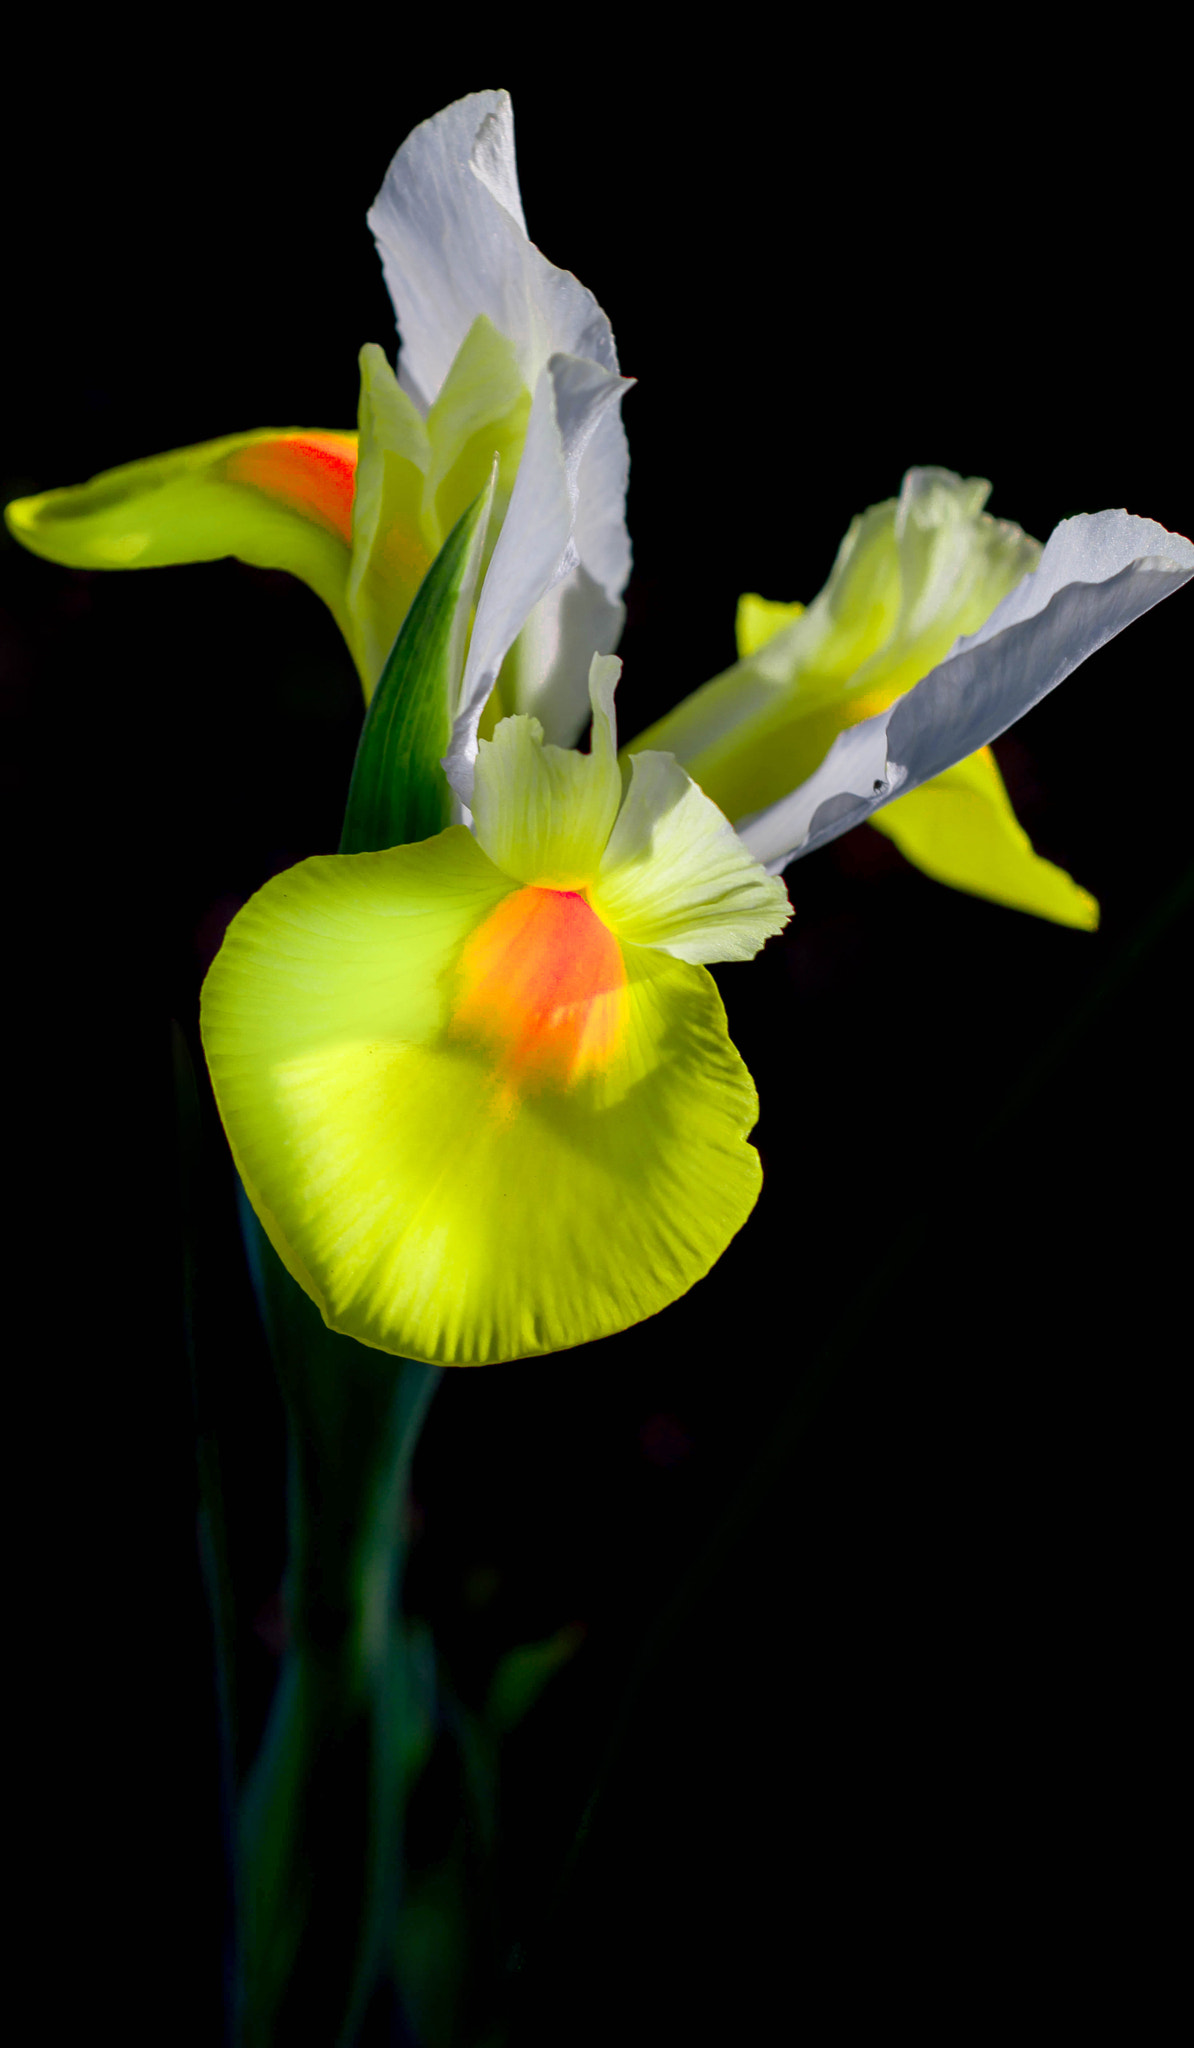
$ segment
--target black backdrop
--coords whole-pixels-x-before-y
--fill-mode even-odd
[[[954,2039],[1019,2015],[1112,2016],[1142,2033],[1164,1984],[1177,1664],[1172,1642],[1184,1406],[1189,919],[1175,910],[1190,861],[1182,732],[1192,603],[1183,592],[1094,659],[996,749],[1024,824],[1105,906],[1097,937],[1060,930],[935,887],[866,828],[788,872],[795,919],[755,964],[718,971],[734,1036],[759,1084],[765,1188],[756,1214],[710,1278],[653,1324],[576,1354],[447,1377],[420,1453],[413,1601],[436,1615],[475,1694],[498,1648],[581,1620],[586,1642],[510,1750],[508,1891],[526,1950],[519,2042],[757,2037],[765,2025],[827,2041],[891,2020]],[[1188,370],[1163,54],[1074,52],[1044,72],[1029,52],[756,31],[645,69],[630,30],[584,19],[505,47],[345,24],[263,56],[193,37],[184,61],[104,43],[50,51],[11,90],[5,496],[245,426],[352,424],[358,344],[393,332],[364,214],[394,149],[416,121],[480,84],[511,87],[530,234],[598,294],[630,375],[632,577],[619,712],[627,735],[730,660],[737,593],[811,597],[851,516],[923,461],[994,478],[993,509],[1043,538],[1062,515],[1119,504],[1191,532]],[[125,2006],[128,2038],[218,2040],[220,1847],[209,1648],[195,1549],[190,1400],[181,1334],[168,1020],[194,1045],[197,986],[228,915],[268,873],[335,842],[360,711],[350,663],[318,601],[287,579],[228,564],[135,576],[70,576],[8,547],[0,560],[9,727],[11,1116],[34,1134],[18,1206],[45,1269],[12,1252],[13,1322],[33,1310],[13,1379],[20,1513],[12,1557],[21,1691],[51,1746],[36,1766],[32,1867],[59,1964],[41,1995]],[[250,1736],[272,1683],[283,1550],[281,1421],[238,1261],[229,1173],[208,1111],[200,1197],[199,1363],[226,1462]],[[571,1886],[544,1918],[642,1644],[655,1646]]]

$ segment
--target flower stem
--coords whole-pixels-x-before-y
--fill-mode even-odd
[[[417,1711],[400,1600],[408,1533],[406,1506],[413,1449],[440,1375],[435,1367],[390,1358],[332,1333],[285,1272],[246,1206],[246,1239],[288,1413],[290,1432],[290,1555],[286,1585],[287,1647],[265,1737],[244,1789],[240,1833],[241,2048],[265,2048],[301,2037],[350,2048],[387,1958],[401,1890],[404,1757]]]

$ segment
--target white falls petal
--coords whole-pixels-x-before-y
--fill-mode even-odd
[[[772,872],[856,825],[896,795],[918,786],[995,739],[1115,634],[1194,576],[1194,544],[1152,522],[1119,510],[1064,520],[1053,532],[1036,571],[1024,577],[975,634],[961,637],[942,663],[883,712],[840,734],[813,776],[783,800],[736,824],[742,840]]]

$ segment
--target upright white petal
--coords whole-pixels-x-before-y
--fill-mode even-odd
[[[1194,544],[1154,523],[1120,510],[1064,520],[1053,532],[1036,571],[1024,577],[975,634],[961,637],[944,661],[885,711],[840,734],[817,770],[799,789],[759,814],[738,821],[737,830],[747,846],[772,872],[851,828],[897,795],[927,781],[997,737],[1124,627],[1194,576]]]
[[[593,654],[612,655],[621,635],[626,612],[620,596],[630,571],[630,548],[624,515],[628,469],[626,438],[619,415],[612,402],[598,419],[579,464],[575,518],[572,539],[579,561],[538,602],[520,636],[515,691],[506,697],[507,711],[532,713],[540,719],[547,740],[559,745],[574,745],[589,717],[587,673]]]
[[[517,658],[512,672],[509,665],[501,677],[503,702],[508,711],[529,712],[540,719],[546,739],[558,745],[574,745],[589,719],[584,679],[586,666],[593,653],[611,654],[618,643],[624,619],[624,606],[611,602],[581,561],[577,560],[535,606],[517,640]]]
[[[580,463],[574,538],[579,564],[538,607],[538,613],[555,612],[553,659],[551,665],[529,671],[537,676],[534,702],[525,707],[539,715],[548,738],[559,744],[573,745],[587,720],[587,670],[592,653],[612,654],[618,644],[626,616],[621,597],[630,573],[631,553],[625,515],[629,460],[626,436],[618,408],[611,403],[598,420]]]
[[[425,410],[434,399],[473,320],[484,312],[516,348],[526,385],[533,391],[549,357],[557,352],[586,357],[615,373],[618,365],[610,323],[592,295],[575,277],[551,264],[528,239],[518,188],[510,98],[503,90],[470,94],[414,129],[394,158],[367,219],[376,239],[401,336],[400,381]]]
[[[505,91],[471,94],[420,125],[397,152],[369,216],[401,332],[398,381],[426,414],[476,317],[484,313],[514,348],[525,386],[536,395],[550,363],[564,357],[588,364],[593,373],[579,399],[586,415],[579,425],[560,416],[568,515],[548,424],[539,416],[523,460],[528,484],[517,483],[507,522],[518,512],[510,543],[500,542],[478,615],[461,722],[448,757],[454,786],[470,786],[482,682],[520,634],[510,710],[539,716],[549,742],[571,744],[588,716],[587,674],[593,652],[613,653],[625,619],[621,596],[631,567],[625,516],[628,451],[615,400],[623,390],[610,323],[592,295],[575,277],[551,264],[528,239],[518,186],[511,103]],[[556,375],[556,401],[567,413],[573,401]],[[608,395],[593,412],[589,402],[598,389]],[[531,488],[542,493],[541,504],[530,503]]]
[[[444,764],[450,783],[465,806],[471,803],[479,719],[506,654],[540,600],[580,566],[574,534],[585,452],[605,411],[618,401],[626,381],[589,360],[554,355],[537,381],[524,451],[506,515],[480,595],[451,743]],[[594,648],[590,642],[584,658],[583,683]],[[539,713],[534,696],[519,708]]]

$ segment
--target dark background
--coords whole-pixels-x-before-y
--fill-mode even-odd
[[[788,872],[795,919],[758,962],[718,971],[734,1037],[759,1084],[765,1187],[756,1214],[709,1279],[652,1324],[575,1354],[446,1377],[420,1451],[412,1601],[434,1616],[472,1698],[502,1647],[582,1621],[585,1644],[510,1746],[505,1901],[521,1954],[519,2043],[759,2037],[765,2026],[827,2042],[893,2022],[951,2040],[1033,2013],[1148,2032],[1165,2000],[1178,1705],[1174,1619],[1183,1513],[1189,1126],[1187,781],[1177,744],[1190,686],[1191,597],[1184,591],[1098,655],[996,748],[1023,823],[1104,905],[1091,938],[939,889],[865,827]],[[738,592],[811,598],[851,517],[923,461],[993,478],[991,508],[1043,538],[1063,515],[1118,504],[1190,533],[1189,338],[1180,289],[1180,184],[1161,50],[1073,50],[1048,68],[1025,46],[946,48],[916,36],[767,39],[749,16],[731,42],[645,64],[630,29],[585,16],[508,47],[345,22],[264,55],[192,35],[184,60],[72,41],[10,80],[4,497],[258,424],[351,425],[359,343],[394,336],[364,211],[413,124],[481,84],[510,86],[529,231],[609,312],[627,374],[634,560],[619,712],[626,737],[728,662]],[[197,987],[229,915],[269,873],[335,843],[360,714],[356,679],[330,619],[304,588],[233,564],[113,576],[67,574],[7,546],[0,560],[7,759],[10,1122],[33,1136],[12,1190],[28,1246],[10,1237],[14,1470],[13,1621],[35,1814],[26,1893],[52,1932],[45,2010],[118,2001],[129,2038],[218,2040],[220,1841],[210,1651],[194,1540],[195,1480],[182,1332],[169,1018],[196,1049]],[[200,1179],[199,1367],[225,1455],[250,1741],[273,1679],[284,1546],[282,1421],[238,1260],[231,1179],[209,1109]],[[598,1778],[592,1833],[561,1897],[556,1876]],[[643,1671],[631,1733],[603,1764],[630,1670]]]

